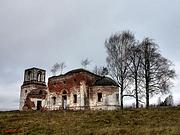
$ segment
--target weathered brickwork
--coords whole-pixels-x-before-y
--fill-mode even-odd
[[[78,89],[79,91],[80,87],[80,83],[83,81],[85,82],[87,86],[92,86],[98,78],[99,80],[100,78],[100,77],[96,75],[92,74],[88,74],[88,72],[75,72],[73,75],[73,71],[68,73],[67,74],[54,77],[49,78],[48,85],[49,91],[52,92],[56,92],[58,94],[62,92],[62,90],[66,90],[68,92],[68,96],[73,90],[74,92],[74,89]],[[81,71],[80,69],[79,71]]]
[[[48,88],[45,84],[45,73],[44,71],[33,67],[33,72],[28,72],[32,70],[30,69],[25,71],[25,81],[21,88],[20,106],[20,110],[36,110],[43,109],[48,110],[71,109],[77,110],[80,109],[116,109],[118,106],[118,86],[115,81],[107,77],[99,76],[88,71],[83,69],[79,69],[73,70],[63,75],[55,76],[48,78]],[[42,76],[38,76],[39,72],[40,72]],[[32,75],[28,73],[34,73]],[[43,78],[39,79],[35,77]],[[33,77],[32,80],[29,78]]]
[[[109,110],[116,109],[116,106],[117,108],[119,102],[118,95],[117,87],[115,86],[105,86],[107,87],[101,86],[95,86],[93,87],[92,88],[90,94],[90,108],[93,109],[98,109]],[[98,93],[102,93],[102,101],[100,102],[98,102]]]

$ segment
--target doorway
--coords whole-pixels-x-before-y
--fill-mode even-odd
[[[62,96],[62,107],[63,109],[67,109],[67,92],[65,91],[63,91]]]
[[[41,107],[42,101],[37,101],[37,110],[40,110],[42,106]]]
[[[63,95],[62,98],[62,105],[63,109],[66,109],[67,107],[67,95]]]

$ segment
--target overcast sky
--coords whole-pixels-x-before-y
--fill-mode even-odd
[[[67,66],[66,71],[80,67],[80,61],[84,58],[88,57],[92,62],[88,69],[91,70],[95,65],[102,66],[106,65],[106,51],[104,45],[104,41],[112,34],[119,31],[128,30],[132,31],[138,40],[141,40],[145,37],[153,38],[160,47],[162,54],[173,62],[178,76],[175,82],[175,87],[171,89],[176,104],[180,102],[180,82],[179,78],[180,72],[180,0],[98,0],[0,0],[0,110],[9,109],[18,109],[19,103],[20,86],[22,85],[24,69],[34,67],[38,67],[47,70],[47,77],[51,76],[50,69],[54,63],[64,61]],[[157,100],[151,100],[151,103],[155,102]]]

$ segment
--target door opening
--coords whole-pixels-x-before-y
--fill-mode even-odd
[[[37,101],[37,110],[40,110],[42,106],[41,105],[42,101]]]
[[[67,97],[68,96],[64,95],[62,97],[62,105],[63,109],[66,109],[67,107]]]

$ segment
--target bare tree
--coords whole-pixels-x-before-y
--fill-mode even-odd
[[[95,66],[92,72],[98,75],[101,75],[101,70],[102,72],[101,67]]]
[[[57,75],[56,74],[60,69],[60,73],[61,75],[63,70],[66,66],[64,62],[60,62],[62,63],[55,63],[52,67],[51,71],[53,75]]]
[[[60,71],[61,75],[62,73],[65,67],[66,68],[67,67],[65,63],[66,62],[61,62],[62,63],[59,63],[60,67]]]
[[[166,106],[173,106],[174,105],[173,96],[172,95],[168,95],[170,96],[166,97],[164,102]]]
[[[101,67],[95,66],[93,70],[93,73],[98,74],[96,75],[104,76],[108,75],[108,68],[106,67]]]
[[[137,43],[132,46],[131,47],[129,51],[130,52],[129,59],[131,62],[130,67],[129,65],[130,72],[130,76],[134,81],[133,80],[134,84],[134,88],[133,93],[136,93],[134,94],[136,101],[136,108],[139,108],[139,104],[140,98],[139,100],[139,95],[141,92],[140,88],[138,87],[142,80],[141,78],[143,77],[140,76],[141,72],[140,74],[141,70],[141,64],[142,56],[141,51],[139,47],[138,43]]]
[[[160,102],[159,106],[173,106],[174,105],[173,96],[171,94],[167,97],[166,97],[164,101]]]
[[[159,53],[157,44],[154,43],[152,39],[146,38],[141,42],[140,46],[142,53],[142,59],[141,63],[143,72],[142,71],[142,76],[144,80],[144,83],[143,88],[145,89],[146,105],[147,109],[149,106],[149,102],[150,96],[152,96],[155,94],[160,94],[158,93],[167,94],[169,91],[169,89],[172,85],[171,79],[174,79],[176,75],[174,69],[170,68],[172,67],[172,62],[169,60],[165,58]]]
[[[128,58],[129,56],[129,48],[133,45],[135,41],[134,36],[131,32],[127,31],[122,31],[124,32],[113,34],[115,35],[111,35],[109,39],[105,41],[105,45],[107,52],[108,55],[106,61],[107,59],[107,64],[109,72],[112,78],[116,80],[120,87],[120,101],[121,107],[123,110],[123,98],[124,96],[128,96],[130,95],[125,95],[124,93],[126,90],[130,81],[129,78],[129,68],[130,62]]]
[[[59,63],[56,63],[52,66],[51,71],[54,76],[55,74],[56,76],[56,74],[60,67]]]
[[[87,58],[83,59],[82,58],[81,64],[83,68],[85,68],[92,62]]]
[[[107,67],[102,67],[102,70],[101,75],[104,76],[108,75],[109,72]]]

